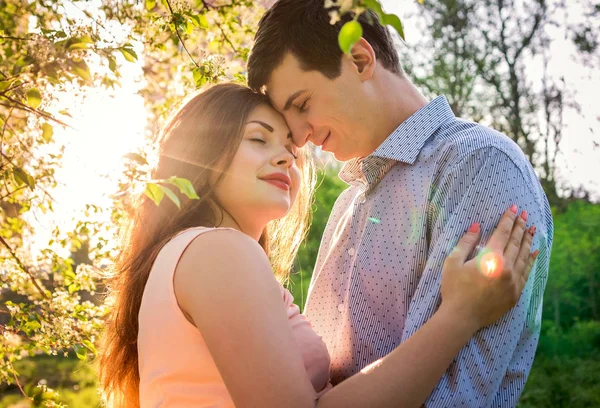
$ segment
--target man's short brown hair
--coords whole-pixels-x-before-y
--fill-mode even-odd
[[[340,76],[342,52],[338,43],[338,35],[343,24],[354,17],[349,14],[343,16],[341,20],[331,25],[328,10],[324,8],[324,0],[278,0],[261,18],[255,38],[255,42],[248,60],[248,85],[253,89],[258,91],[267,83],[272,73],[281,63],[288,52],[292,53],[299,61],[305,71],[315,70],[320,72],[330,79]],[[394,73],[401,74],[402,70],[391,34],[386,27],[382,26],[374,13],[367,11],[358,18],[363,28],[363,36],[373,48],[378,62],[385,68]]]

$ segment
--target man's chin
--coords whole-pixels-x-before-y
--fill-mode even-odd
[[[352,155],[345,152],[336,151],[332,151],[334,152],[331,152],[337,161],[344,162],[351,160],[356,157]]]

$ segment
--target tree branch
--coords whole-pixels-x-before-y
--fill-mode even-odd
[[[36,185],[36,188],[40,190],[54,202],[56,202],[56,200],[47,190],[42,187],[38,185]],[[12,161],[9,157],[2,152],[0,152],[0,155],[6,159],[13,167],[20,167],[15,164]],[[7,191],[8,193],[8,188]]]
[[[215,21],[215,23],[219,29],[225,40],[236,54],[239,54],[239,51],[232,42],[227,35],[224,30],[221,24],[217,21]],[[227,7],[232,7],[233,3],[226,5],[216,6],[208,4],[206,0],[202,0],[203,8],[208,9],[206,10],[215,9],[221,9]]]
[[[536,14],[534,18],[534,23],[530,32],[523,40],[520,47],[516,51],[514,59],[516,61],[520,55],[523,51],[523,50],[527,48],[531,42],[537,31],[543,18],[545,10],[544,8],[540,14]]]
[[[197,68],[201,68],[200,67],[191,54],[187,48],[179,32],[179,30],[177,24],[175,24],[174,17],[174,13],[171,5],[169,0],[165,0],[172,18],[172,21],[175,28],[175,31],[176,35],[181,43],[183,48],[186,52],[189,57]]]
[[[4,36],[0,36],[0,39],[12,40],[17,41],[32,41],[35,39],[31,39],[22,37]]]
[[[0,197],[0,201],[1,201],[19,191],[27,187],[27,185],[22,185],[21,187],[17,188],[14,190]],[[8,192],[8,189],[7,190]]]
[[[26,266],[22,262],[17,256],[10,246],[3,237],[0,236],[0,242],[9,252],[12,258],[16,261],[19,266],[24,272],[28,274],[32,282],[41,295],[46,299],[49,299],[48,295],[44,291],[38,284],[36,279]]]
[[[73,127],[64,122],[61,121],[46,113],[30,107],[25,104],[14,99],[6,95],[2,95],[2,97],[17,105],[17,106],[2,104],[0,102],[0,105],[17,108],[18,109],[27,111],[36,114],[54,122],[64,127],[73,128]]]

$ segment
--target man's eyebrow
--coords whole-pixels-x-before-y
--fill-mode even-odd
[[[258,120],[255,120],[247,122],[247,124],[252,123],[256,123],[262,126],[270,132],[273,132],[274,130],[274,128],[266,123]]]
[[[299,90],[293,94],[288,98],[284,107],[283,110],[286,111],[290,108],[293,101],[301,94],[307,90]]]

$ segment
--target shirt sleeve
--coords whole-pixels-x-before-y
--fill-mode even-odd
[[[540,253],[518,304],[497,322],[478,331],[459,353],[426,402],[425,407],[488,407],[492,406],[511,407],[516,406],[532,364],[540,332],[543,289],[547,279],[548,264],[552,235],[551,218],[547,201],[531,169],[525,166],[520,169],[512,158],[502,151],[493,147],[485,147],[469,154],[442,174],[431,193],[427,217],[427,234],[429,245],[428,259],[409,307],[401,341],[405,341],[431,317],[440,304],[440,279],[444,261],[459,239],[473,222],[479,222],[482,230],[481,246],[485,245],[502,214],[511,204],[517,204],[519,211],[528,210],[528,226],[536,225],[537,230],[532,250],[539,249]]]

